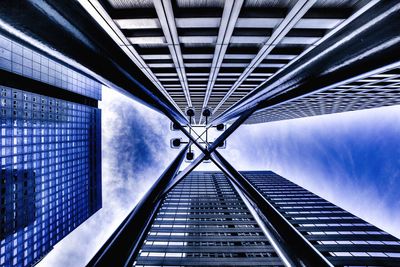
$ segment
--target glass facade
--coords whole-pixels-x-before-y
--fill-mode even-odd
[[[69,91],[98,100],[101,100],[101,84],[71,68],[28,47],[22,45],[4,36],[0,35],[0,69],[10,72],[63,89]]]
[[[400,240],[346,211],[280,176],[270,171],[263,171],[259,172],[241,172],[247,179],[301,234],[335,266],[400,266]]]
[[[91,158],[96,151],[96,138],[93,134],[100,122],[100,113],[98,109],[91,107],[2,86],[0,90],[1,112],[1,194],[2,239],[0,243],[0,265],[15,266],[28,266],[46,254],[56,243],[84,221],[101,206],[101,198],[88,189],[99,186],[100,181],[100,174],[92,163]]]
[[[360,110],[400,104],[400,68],[396,67],[391,69],[349,82],[330,89],[316,92],[278,104],[256,112],[245,122],[248,124],[252,124],[282,120],[293,119],[304,117],[338,113],[350,111]]]
[[[0,189],[0,266],[31,266],[40,260],[52,249],[54,245],[83,222],[101,207],[101,113],[97,106],[97,102],[101,97],[101,85],[88,77],[54,60],[0,35],[0,74],[2,78],[0,84]]]
[[[229,181],[222,173],[202,172],[192,172],[182,181],[165,197],[138,255],[134,266],[282,266],[283,264],[277,253],[263,232],[241,197]]]

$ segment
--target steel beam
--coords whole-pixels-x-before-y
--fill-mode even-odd
[[[262,62],[296,24],[312,6],[317,0],[299,0],[293,7],[287,15],[282,21],[272,34],[265,43],[240,76],[229,90],[228,92],[216,107],[213,112],[216,112],[222,105],[245,80]]]
[[[239,0],[235,1],[225,1],[224,8],[221,20],[217,39],[212,63],[206,91],[203,104],[203,109],[207,107],[209,99],[221,67],[226,52],[238,18],[241,8],[243,4],[244,0]],[[199,122],[201,125],[203,117],[201,113]]]
[[[319,251],[315,249],[313,245],[299,233],[273,205],[255,188],[226,160],[222,156],[218,151],[214,151],[210,156],[213,161],[229,179],[237,185],[241,191],[245,193],[247,197],[255,203],[255,204],[267,219],[271,226],[277,240],[280,240],[282,247],[286,247],[293,262],[296,262],[298,266],[333,266]]]
[[[78,0],[81,4],[86,10],[107,33],[120,47],[132,61],[133,63],[137,65],[142,72],[147,76],[162,93],[180,112],[181,110],[174,100],[169,94],[161,83],[157,76],[153,73],[149,66],[146,63],[143,58],[136,50],[130,41],[126,37],[121,30],[110,16],[106,9],[108,8],[107,3],[101,0],[101,4],[98,0]]]
[[[189,165],[182,171],[168,184],[163,192],[163,195],[165,195],[169,192],[184,178],[192,171],[204,160],[205,156],[204,154],[200,154],[196,159],[192,161],[190,165]]]
[[[131,60],[124,52],[104,30],[86,11],[78,2],[74,1],[37,0],[21,1],[5,0],[0,2],[0,30],[5,34],[20,42],[43,52],[56,59],[64,62],[71,67],[96,79],[105,84],[118,90],[152,108],[167,115],[169,118],[173,117],[184,125],[187,121],[184,117],[158,89],[153,83]]]
[[[238,116],[242,113],[256,104],[259,104],[259,109],[269,107],[305,94],[329,88],[352,81],[363,75],[397,64],[400,60],[400,38],[398,34],[398,23],[400,19],[400,4],[396,1],[380,1],[361,14],[352,21],[344,26],[296,61],[275,75],[259,88],[250,94],[214,120],[213,124],[223,123]]]
[[[153,220],[162,200],[163,193],[166,187],[176,175],[185,156],[188,146],[185,146],[174,160],[159,178],[133,210],[126,218],[112,235],[91,260],[88,264],[88,266],[118,266],[132,266],[138,251],[142,243],[148,228]]]
[[[172,5],[170,0],[154,0],[154,4],[157,14],[158,18],[159,18],[164,35],[167,41],[168,47],[174,63],[175,68],[182,86],[183,91],[188,105],[190,107],[192,106],[191,97],[190,95],[184,63],[180,46],[180,43],[175,22]]]

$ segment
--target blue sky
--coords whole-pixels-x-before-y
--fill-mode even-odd
[[[228,140],[227,149],[221,151],[238,170],[271,170],[285,177],[400,238],[400,127],[400,106],[375,109],[254,125],[245,125],[238,129]],[[103,208],[55,246],[53,250],[37,266],[84,266],[172,160],[179,151],[169,148],[169,139],[178,135],[169,131],[169,120],[162,115],[110,89],[103,89],[102,111],[103,197]],[[218,169],[210,163],[201,165],[198,169]]]

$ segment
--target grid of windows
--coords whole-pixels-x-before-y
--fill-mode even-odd
[[[363,266],[366,265],[385,265],[396,266],[400,265],[400,240],[325,200],[280,176],[272,172],[267,171],[263,172],[241,172],[271,204],[305,237],[331,262],[336,266],[351,265]]]
[[[0,131],[1,147],[1,182],[12,182],[17,188],[6,188],[2,193],[1,199],[6,207],[14,204],[14,208],[11,213],[17,212],[21,207],[23,211],[33,207],[34,217],[29,217],[33,213],[27,213],[26,221],[19,227],[14,227],[0,242],[0,266],[31,266],[49,252],[56,243],[83,222],[101,206],[101,198],[92,193],[93,181],[100,183],[100,172],[97,168],[99,163],[92,162],[99,147],[100,137],[94,134],[99,131],[100,111],[95,108],[7,87],[0,86],[0,111],[1,127]],[[34,191],[25,190],[28,184],[34,185]],[[3,198],[3,192],[7,192],[10,197]],[[18,222],[18,217],[13,216],[14,221]],[[20,186],[22,191],[18,192]]]
[[[38,53],[31,49],[0,35],[0,69],[1,69],[45,83],[82,95],[99,100],[101,99],[101,84],[94,80],[72,69],[67,67],[56,61]]]
[[[35,217],[35,174],[33,170],[1,169],[0,184],[0,240],[20,229],[25,227],[34,221]]]
[[[281,260],[241,198],[234,188],[222,173],[208,172],[193,172],[185,178],[165,197],[136,259],[135,266],[282,266]]]

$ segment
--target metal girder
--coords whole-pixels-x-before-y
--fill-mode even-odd
[[[212,63],[206,91],[203,104],[203,108],[207,107],[210,96],[224,58],[227,49],[238,17],[244,0],[238,0],[236,1],[226,1],[225,3],[220,25],[217,39]],[[199,122],[200,124],[202,121],[203,117],[201,114]]]
[[[361,14],[350,23],[331,35],[317,46],[274,76],[258,89],[253,92],[213,121],[213,124],[223,123],[238,116],[242,113],[256,104],[259,104],[259,109],[272,106],[305,94],[339,85],[354,80],[363,75],[398,64],[400,60],[400,38],[398,34],[398,21],[400,21],[400,3],[393,1],[380,1]]]
[[[269,54],[275,47],[295,25],[312,6],[317,0],[301,0],[296,3],[293,7],[288,14],[274,31],[271,36],[264,45],[239,77],[231,88],[221,101],[216,107],[213,112],[217,111],[222,105],[232,94],[243,82],[261,63]]]
[[[116,89],[150,107],[182,123],[187,123],[185,118],[157,88],[152,82],[131,60],[123,51],[85,10],[77,1],[51,1],[39,0],[21,1],[5,0],[0,2],[0,28],[6,35],[12,35],[12,39],[17,39],[26,45],[42,51],[47,54],[94,78],[107,85]]]
[[[81,4],[86,10],[107,33],[120,47],[132,61],[133,63],[137,65],[142,72],[147,76],[162,93],[175,107],[179,111],[181,111],[179,107],[173,99],[168,93],[157,77],[146,63],[140,54],[136,50],[132,44],[122,32],[121,30],[107,12],[103,6],[104,2],[100,3],[99,0],[78,0]]]
[[[187,175],[194,169],[205,159],[210,159],[212,154],[218,147],[221,144],[245,121],[257,108],[256,106],[252,109],[248,110],[244,113],[226,130],[209,146],[207,148],[203,148],[197,141],[197,139],[193,138],[182,126],[181,129],[184,133],[184,134],[188,136],[192,142],[198,146],[203,153],[197,157],[185,170],[178,175],[180,179],[176,179],[169,185],[164,194],[168,193],[174,187],[178,184],[180,180],[184,178]]]
[[[312,244],[299,233],[286,219],[279,211],[274,208],[272,204],[259,193],[257,189],[256,189],[225,159],[222,156],[218,151],[214,151],[210,156],[213,161],[229,179],[233,181],[248,198],[252,200],[263,214],[268,220],[277,239],[281,241],[283,246],[287,248],[291,257],[293,262],[297,262],[298,266],[333,266],[319,251],[314,248]]]
[[[174,17],[172,5],[170,0],[154,0],[154,5],[159,19],[161,23],[161,26],[168,44],[168,47],[178,75],[188,106],[191,107],[192,105],[184,64],[178,35]]]
[[[132,266],[136,255],[146,233],[148,228],[154,217],[162,200],[162,196],[165,189],[177,173],[185,156],[188,146],[185,146],[169,166],[137,205],[91,260],[88,264],[88,266],[110,266],[111,263],[114,266]]]

